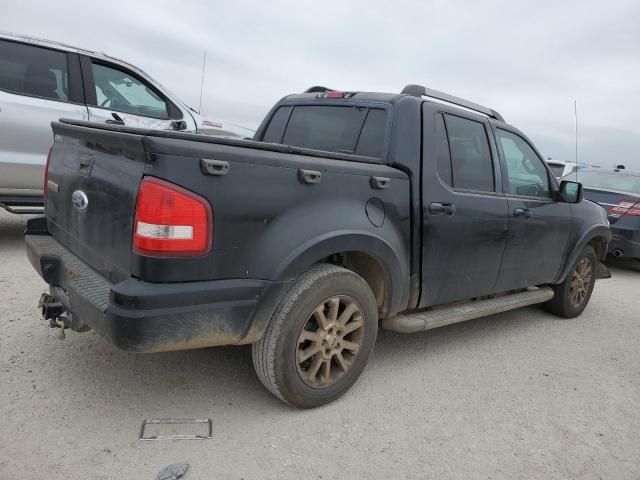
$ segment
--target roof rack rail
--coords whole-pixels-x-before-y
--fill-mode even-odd
[[[475,111],[502,122],[504,122],[504,118],[496,111],[494,110],[449,94],[430,89],[420,85],[411,84],[404,87],[401,93],[418,97],[426,96],[427,97],[436,99]]]
[[[336,90],[329,88],[321,86],[312,86],[304,91],[303,93],[314,93],[331,92]]]

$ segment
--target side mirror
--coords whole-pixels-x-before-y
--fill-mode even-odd
[[[582,184],[578,182],[569,181],[563,180],[560,185],[560,195],[563,201],[569,203],[581,203],[583,196],[583,188]]]

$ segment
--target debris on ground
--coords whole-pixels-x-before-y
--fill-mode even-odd
[[[175,463],[168,466],[161,470],[157,477],[157,480],[175,480],[182,477],[187,470],[190,464],[184,463]]]

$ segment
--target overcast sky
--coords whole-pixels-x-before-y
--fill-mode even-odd
[[[273,103],[288,93],[299,92],[314,84],[345,90],[399,92],[407,83],[420,83],[497,109],[507,121],[527,133],[545,156],[574,160],[574,98],[578,103],[579,160],[608,167],[620,162],[640,169],[640,124],[637,119],[640,108],[640,0],[591,1],[425,1],[241,1],[226,2],[188,1],[47,1],[23,0],[2,6],[0,30],[47,38],[110,54],[140,66],[191,106],[198,107],[203,51],[208,50],[202,111],[211,117],[255,128]]]

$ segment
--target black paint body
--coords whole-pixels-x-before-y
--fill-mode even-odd
[[[253,140],[234,140],[171,132],[162,132],[78,122],[53,123],[55,138],[48,174],[58,191],[49,188],[46,199],[46,227],[33,223],[26,236],[45,234],[109,285],[109,303],[102,309],[75,308],[85,322],[125,349],[151,351],[254,342],[260,337],[285,288],[312,265],[346,252],[362,252],[378,261],[384,270],[388,301],[383,315],[390,316],[405,311],[563,280],[574,258],[592,238],[611,239],[603,209],[589,202],[570,204],[558,200],[545,200],[505,194],[501,177],[505,164],[492,133],[497,125],[511,129],[505,124],[474,113],[408,95],[359,93],[347,99],[327,100],[308,94],[286,96],[267,116]],[[203,257],[148,257],[131,252],[137,190],[143,176],[154,176],[176,184],[207,198],[213,209],[213,248]],[[318,151],[259,142],[280,105],[312,105],[316,104],[385,109],[388,113],[382,159]],[[436,173],[434,116],[447,112],[482,122],[489,133],[497,192],[487,193],[454,190],[441,181]],[[42,242],[38,247],[28,244],[31,261],[47,281],[67,292],[72,313],[75,299],[87,295],[83,290],[74,292],[66,275],[45,274],[44,270],[66,270],[56,262],[45,268],[54,256]],[[90,202],[87,210],[77,211],[69,200],[76,189],[85,192]],[[531,218],[515,218],[513,211],[524,206],[532,212]],[[454,214],[440,212],[433,204],[455,205]],[[224,174],[211,174],[210,165],[224,165]],[[301,171],[321,173],[309,181]],[[557,191],[557,183],[549,171],[552,188]],[[200,159],[216,160],[204,165]]]

